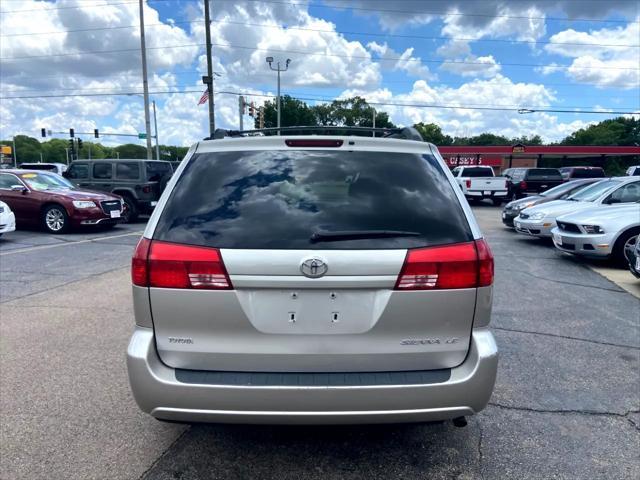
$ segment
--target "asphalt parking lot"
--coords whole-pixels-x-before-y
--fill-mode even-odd
[[[640,477],[640,299],[595,271],[604,267],[560,254],[550,244],[516,234],[501,227],[498,208],[483,206],[473,208],[492,248],[496,263],[493,326],[501,354],[497,385],[490,406],[461,429],[450,424],[320,427],[198,425],[189,427],[158,422],[138,411],[129,391],[124,354],[133,323],[128,265],[131,253],[144,224],[125,225],[106,232],[87,232],[55,236],[21,230],[0,239],[0,479],[123,479],[260,478],[295,479],[418,478],[441,479],[511,478],[624,479]]]

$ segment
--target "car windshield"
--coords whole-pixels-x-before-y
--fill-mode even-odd
[[[223,248],[245,249],[344,249],[410,248],[470,241],[473,237],[455,191],[438,162],[433,156],[410,153],[276,150],[270,151],[223,152],[197,154],[185,167],[159,219],[154,238],[165,241]]]
[[[557,197],[572,191],[575,190],[580,190],[587,187],[591,185],[590,183],[582,183],[582,180],[577,182],[570,182],[564,183],[543,192],[539,194],[544,197]]]
[[[29,173],[21,174],[20,177],[31,189],[39,191],[52,190],[64,190],[73,189],[74,185],[59,175],[47,173],[33,173]]]
[[[593,202],[609,189],[620,184],[621,180],[611,179],[607,180],[601,181],[586,188],[568,197],[568,200],[576,201]]]

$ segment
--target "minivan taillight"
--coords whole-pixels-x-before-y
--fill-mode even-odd
[[[162,288],[197,289],[231,289],[232,286],[224,265],[222,258],[218,249],[213,248],[184,245],[158,241],[152,241],[142,238],[134,254],[132,265],[132,280],[135,285]]]
[[[145,237],[141,237],[135,249],[132,261],[131,273],[132,279],[132,283],[137,286],[148,287],[148,266],[147,261],[149,249],[151,241]]]
[[[526,181],[520,181],[519,185],[521,190],[525,190],[527,189],[527,185]]]
[[[492,285],[493,279],[493,258],[490,250],[484,239],[471,242],[443,246],[414,249],[409,250],[395,286],[395,290],[424,290],[473,288]]]

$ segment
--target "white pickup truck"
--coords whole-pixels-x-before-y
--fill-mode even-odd
[[[492,168],[488,166],[459,166],[451,170],[461,188],[465,196],[469,200],[476,200],[491,199],[495,205],[499,205],[503,202],[507,200],[508,192],[508,185],[505,177],[496,177]]]

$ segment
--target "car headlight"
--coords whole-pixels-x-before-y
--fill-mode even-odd
[[[545,214],[541,212],[537,212],[530,215],[529,214],[529,219],[532,220],[542,220],[545,216]]]
[[[513,207],[513,208],[519,211],[534,205],[534,202],[527,202],[529,203],[517,204]]]
[[[605,233],[604,231],[600,226],[596,225],[582,225],[587,234],[600,234]]]
[[[73,204],[74,207],[79,209],[90,208],[96,207],[96,206],[95,202],[91,201],[87,201],[75,200],[74,199]]]

